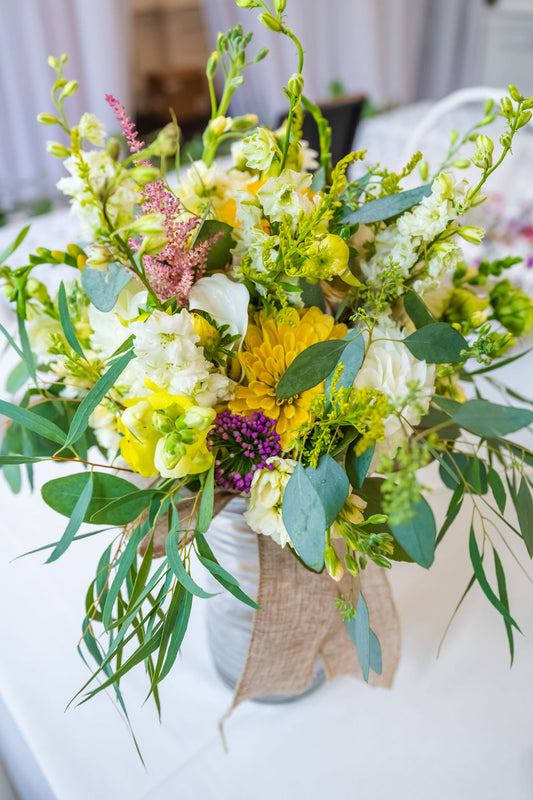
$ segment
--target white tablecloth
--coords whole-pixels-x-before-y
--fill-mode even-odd
[[[476,586],[472,589],[450,630],[439,659],[435,657],[441,635],[471,575],[468,554],[468,511],[461,515],[438,549],[435,565],[428,572],[415,565],[395,564],[390,577],[402,625],[402,658],[393,690],[374,690],[346,676],[297,702],[278,706],[248,703],[236,709],[225,727],[230,752],[224,753],[217,724],[231,702],[231,693],[217,678],[208,650],[204,623],[205,601],[195,601],[191,623],[179,661],[162,686],[163,719],[160,725],[152,704],[143,704],[148,685],[141,667],[124,681],[124,694],[147,766],[144,770],[111,699],[101,695],[85,705],[64,711],[66,704],[89,676],[75,649],[81,632],[85,590],[93,576],[105,535],[74,544],[59,562],[44,566],[42,553],[12,562],[17,555],[58,538],[65,522],[26,489],[16,498],[0,478],[2,516],[0,572],[0,751],[23,800],[158,800],[165,797],[186,800],[240,800],[280,798],[360,798],[408,800],[532,799],[533,793],[533,699],[530,680],[533,661],[533,587],[502,545],[498,546],[508,577],[511,608],[525,635],[517,636],[515,665],[510,669],[503,622]],[[50,220],[36,220],[35,243],[55,247],[74,237],[69,219],[60,212]],[[505,370],[508,383],[531,394],[531,354]],[[441,489],[433,493],[432,503],[441,519],[448,495]],[[38,484],[62,471],[55,465],[39,466]],[[514,546],[527,561],[522,543],[515,538]],[[11,232],[0,232],[0,250]]]

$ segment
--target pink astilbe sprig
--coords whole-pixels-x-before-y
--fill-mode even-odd
[[[111,94],[105,94],[106,101],[115,113],[116,118],[125,137],[130,151],[133,154],[140,152],[145,147],[145,143],[138,138],[138,134],[132,121],[126,111],[125,107]],[[143,162],[144,165],[149,165],[149,162]]]
[[[219,235],[215,235],[207,240],[195,244],[194,248],[190,248],[190,240],[201,220],[198,216],[184,218],[180,200],[166,189],[162,181],[157,181],[146,186],[142,203],[143,213],[159,213],[163,215],[167,239],[167,245],[155,256],[144,256],[143,263],[148,280],[160,300],[164,301],[176,296],[180,304],[186,304],[191,286],[205,274],[208,254]]]

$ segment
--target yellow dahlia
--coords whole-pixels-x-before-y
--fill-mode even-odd
[[[298,427],[309,419],[309,409],[312,399],[323,391],[323,383],[292,398],[281,400],[276,397],[276,387],[280,378],[298,354],[312,344],[330,339],[342,339],[348,330],[344,324],[336,324],[334,318],[315,307],[299,311],[293,308],[287,309],[282,322],[262,312],[257,315],[256,324],[249,325],[244,344],[244,349],[239,356],[248,384],[236,387],[234,399],[228,404],[231,412],[245,414],[260,410],[277,421],[276,429],[279,434],[282,448],[287,451]]]

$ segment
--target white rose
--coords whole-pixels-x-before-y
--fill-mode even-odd
[[[276,456],[268,459],[267,463],[273,469],[264,469],[256,471],[253,478],[249,495],[247,499],[247,509],[244,515],[249,526],[257,533],[267,535],[283,547],[287,544],[291,544],[291,540],[283,522],[281,513],[282,501],[285,488],[297,462],[291,459],[284,459]]]

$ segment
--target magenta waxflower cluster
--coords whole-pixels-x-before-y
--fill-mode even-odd
[[[273,469],[266,461],[280,452],[280,438],[275,429],[276,421],[260,412],[254,412],[250,417],[233,414],[227,410],[218,414],[208,439],[208,447],[215,451],[215,480],[218,485],[230,490],[249,493],[254,473],[262,468]]]

